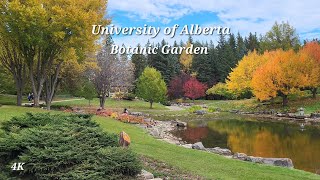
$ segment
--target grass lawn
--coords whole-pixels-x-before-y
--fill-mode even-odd
[[[310,173],[299,170],[276,167],[245,162],[225,158],[221,156],[209,153],[176,146],[153,138],[140,128],[133,125],[123,123],[109,118],[94,116],[94,120],[99,123],[104,130],[108,132],[119,133],[120,131],[124,131],[128,133],[132,140],[131,148],[138,154],[159,160],[190,173],[197,174],[209,179],[320,179],[320,176],[315,174]],[[6,120],[16,115],[21,115],[26,112],[32,111],[33,112],[45,112],[44,110],[9,106],[2,106],[0,109],[0,122]]]
[[[196,99],[195,104],[205,104],[209,106],[215,107],[227,111],[235,109],[246,111],[251,111],[268,110],[273,109],[279,111],[287,111],[292,112],[297,111],[298,108],[302,107],[305,109],[305,113],[309,114],[315,112],[320,111],[320,98],[319,96],[315,99],[314,99],[310,97],[299,97],[301,98],[293,97],[289,97],[289,103],[287,107],[283,107],[282,104],[282,98],[278,97],[274,99],[273,103],[268,102],[264,103],[259,102],[255,99],[254,98],[250,99],[236,100],[197,100]],[[186,102],[190,102],[192,101],[188,101]]]
[[[138,100],[130,101],[124,100],[120,100],[109,98],[106,99],[105,106],[107,108],[122,108],[134,109],[138,110],[149,109],[150,105],[149,103],[144,101]],[[89,105],[89,101],[85,99],[81,99],[81,100],[76,99],[76,100],[65,101],[59,102],[54,102],[51,104],[55,105],[59,105],[78,106],[87,106]],[[153,109],[156,110],[166,110],[167,108],[163,105],[159,103],[153,103]],[[100,99],[96,98],[91,101],[91,106],[95,107],[99,107],[99,100]]]

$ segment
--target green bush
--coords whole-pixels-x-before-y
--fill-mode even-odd
[[[22,117],[16,117],[3,124],[4,134],[0,140],[0,172],[12,172],[8,175],[15,178],[44,179],[121,179],[125,177],[134,176],[141,171],[141,165],[136,155],[129,149],[124,149],[118,145],[118,139],[117,135],[107,133],[102,131],[98,124],[91,120],[91,116],[87,115],[61,115],[39,114],[29,114]],[[10,168],[14,162],[25,162],[24,170],[17,174],[11,171]]]
[[[212,113],[218,111],[218,108],[211,106],[209,107],[208,108],[208,112]]]
[[[197,106],[193,106],[189,108],[188,107],[188,112],[191,113],[193,113],[197,111],[197,110],[201,110],[202,108],[200,106],[196,105]]]
[[[132,93],[125,93],[122,98],[123,100],[127,100],[131,101],[135,99],[135,95]]]
[[[235,99],[236,97],[236,95],[227,89],[227,87],[225,83],[219,83],[215,85],[206,91],[207,95],[209,95],[213,96],[214,99],[222,100],[229,99]]]

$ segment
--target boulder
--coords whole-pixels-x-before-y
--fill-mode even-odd
[[[231,113],[239,113],[239,110],[235,109],[228,111]]]
[[[176,126],[179,127],[186,127],[187,125],[187,123],[186,122],[176,121]]]
[[[137,116],[143,116],[143,113],[141,112],[130,112],[130,115]]]
[[[292,168],[294,167],[293,164],[292,160],[288,158],[262,158],[263,163],[266,164],[277,166],[288,167],[288,168]]]
[[[192,144],[184,144],[180,146],[190,149],[192,149]]]
[[[119,145],[123,147],[128,147],[130,145],[131,141],[129,135],[123,131],[122,131],[119,136]]]
[[[194,112],[198,115],[204,115],[206,112],[207,111],[201,110],[197,110]]]
[[[137,176],[145,180],[149,180],[154,179],[154,175],[151,173],[145,170],[141,170],[141,173]]]
[[[205,150],[205,148],[202,143],[203,142],[199,142],[192,144],[192,149],[203,150]]]
[[[246,161],[248,160],[248,156],[244,153],[235,153],[232,157],[232,158],[241,160]]]
[[[227,156],[231,156],[232,154],[232,152],[228,149],[217,147],[213,147],[215,148],[206,148],[207,151],[217,154]]]
[[[311,113],[310,119],[311,118],[320,118],[320,113]]]
[[[292,168],[294,167],[291,159],[287,158],[266,158],[250,156],[247,156],[246,161],[249,161],[255,163],[266,164],[276,166],[280,166],[285,167]]]
[[[156,138],[161,138],[161,134],[159,129],[157,128],[151,128],[153,129],[149,129],[151,130],[149,131],[152,136]]]

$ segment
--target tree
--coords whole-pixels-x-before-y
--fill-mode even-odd
[[[249,51],[253,52],[254,50],[258,50],[260,46],[260,43],[257,37],[257,36],[256,32],[255,34],[253,34],[250,32],[248,37],[246,38],[245,39],[245,44],[247,51]]]
[[[263,52],[267,50],[275,50],[280,48],[284,50],[288,50],[292,48],[292,49],[297,50],[300,46],[299,38],[294,27],[293,27],[287,22],[283,22],[279,25],[276,21],[273,26],[270,31],[269,31],[262,37],[261,42],[261,52]]]
[[[168,90],[168,94],[169,98],[174,99],[176,99],[184,97],[184,93],[183,88],[184,84],[191,78],[191,76],[183,72],[180,73],[180,74],[172,78],[170,82],[169,83]]]
[[[17,92],[17,99],[16,103],[19,107],[20,106],[22,105],[23,91],[25,86],[26,80],[27,70],[24,57],[23,56],[18,48],[11,41],[7,40],[2,37],[1,39],[0,37],[0,61],[2,65],[13,77],[15,83],[15,87]]]
[[[250,93],[252,90],[251,82],[255,71],[268,60],[268,55],[269,53],[267,52],[262,56],[257,53],[257,51],[252,51],[254,52],[249,52],[249,54],[245,56],[239,61],[238,65],[234,68],[232,70],[228,76],[226,81],[226,85],[228,89],[234,93],[239,97],[247,93]]]
[[[114,81],[116,77],[116,73],[117,69],[115,68],[116,66],[116,62],[118,59],[116,55],[115,54],[111,54],[111,47],[113,43],[111,36],[108,36],[106,41],[100,52],[97,55],[97,64],[99,68],[95,70],[93,74],[94,84],[95,84],[95,88],[99,96],[100,108],[104,109],[106,98],[111,90],[112,82],[115,82]]]
[[[193,101],[198,98],[205,96],[205,92],[207,88],[208,87],[204,84],[198,81],[196,78],[192,77],[184,84],[183,89],[185,93],[184,95],[189,98],[193,100]]]
[[[106,6],[106,1],[100,0],[69,0],[65,1],[47,0],[41,0],[37,1],[31,0],[17,0],[13,1],[5,0],[0,3],[1,18],[0,25],[0,31],[3,36],[9,39],[13,42],[18,42],[17,46],[25,58],[33,91],[35,105],[38,106],[40,97],[43,89],[51,91],[46,93],[47,101],[52,101],[52,99],[58,79],[59,72],[64,61],[63,52],[71,47],[75,49],[79,58],[83,59],[87,51],[93,50],[97,36],[93,36],[90,30],[93,24],[100,24],[104,25],[108,22],[103,19]]]
[[[180,62],[182,66],[183,71],[186,73],[190,73],[191,68],[192,64],[193,56],[192,54],[187,54],[185,48],[180,56]],[[191,46],[191,42],[188,41],[187,46],[186,44],[186,48],[190,47]]]
[[[275,97],[279,95],[283,98],[283,106],[286,106],[288,102],[288,95],[297,92],[301,86],[302,81],[301,80],[301,72],[298,71],[303,64],[299,61],[299,57],[293,50],[287,51],[279,50],[275,50],[277,51],[272,52],[269,60],[263,65],[257,69],[253,75],[252,84],[253,92],[256,97],[261,100],[268,100]]]
[[[94,85],[91,81],[87,80],[84,84],[84,86],[82,90],[82,96],[90,102],[88,102],[90,107],[91,103],[90,103],[96,95],[96,91]]]
[[[310,79],[306,81],[310,83],[306,84],[306,87],[304,88],[312,90],[313,98],[316,98],[317,89],[320,85],[320,75],[319,77],[320,71],[318,71],[320,67],[320,45],[318,42],[314,41],[304,44],[306,45],[301,49],[299,53],[300,53],[301,59],[306,59],[306,61],[307,61],[305,65],[308,65],[309,63],[309,66],[306,72],[305,73],[305,77]],[[314,60],[315,62],[312,61]]]
[[[133,54],[131,58],[131,60],[134,65],[134,78],[135,80],[139,78],[139,76],[140,76],[147,65],[146,57],[142,54]],[[141,47],[139,43],[138,45],[138,49],[142,48]]]
[[[235,95],[233,93],[229,91],[226,84],[224,83],[218,82],[220,83],[218,83],[206,91],[206,94],[209,95],[213,95],[214,100],[215,99],[220,99],[218,100],[225,99],[234,99],[235,97]]]
[[[162,77],[160,72],[155,69],[156,68],[146,67],[145,69],[139,78],[137,84],[137,93],[138,97],[142,98],[150,102],[150,108],[152,108],[153,102],[159,102],[165,100],[167,92],[167,88],[165,82]]]

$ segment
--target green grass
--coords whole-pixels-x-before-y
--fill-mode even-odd
[[[175,167],[194,174],[197,174],[209,179],[320,179],[320,176],[299,170],[257,164],[230,159],[217,155],[205,152],[179,147],[153,138],[140,128],[133,125],[123,123],[109,118],[94,116],[94,120],[99,123],[104,130],[109,132],[118,133],[121,131],[127,132],[130,136],[132,140],[131,148],[138,154],[159,160]],[[12,106],[4,106],[0,108],[0,121],[7,120],[16,115],[21,115],[26,112],[34,111],[41,112],[46,112],[40,109],[16,107]]]
[[[16,95],[8,95],[0,94],[0,104],[3,105],[16,105],[16,100],[17,102]],[[27,99],[28,98],[24,96],[23,99],[23,103],[28,102]]]
[[[123,100],[118,100],[110,98],[107,98],[105,105],[106,108],[122,108],[134,109],[138,110],[149,109],[150,105],[149,103],[144,101],[138,100],[131,101]],[[84,99],[80,99],[82,100],[75,100],[60,102],[54,102],[51,104],[59,105],[78,106],[88,106],[88,100]],[[163,105],[159,103],[154,103],[153,105],[153,109],[158,110],[166,110],[167,108]],[[96,98],[91,101],[91,106],[95,107],[99,107],[99,100],[100,99]]]

